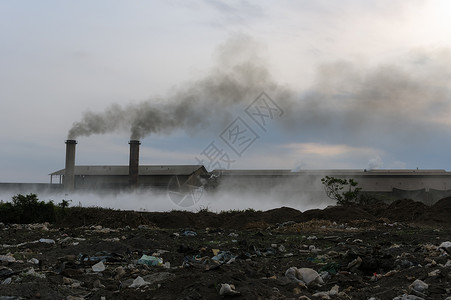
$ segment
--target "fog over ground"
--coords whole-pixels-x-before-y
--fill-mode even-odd
[[[300,192],[295,193],[282,187],[276,187],[268,191],[259,191],[252,188],[235,190],[230,189],[230,185],[212,192],[203,190],[192,196],[191,194],[183,195],[183,202],[175,198],[165,190],[144,190],[132,192],[127,191],[115,193],[107,192],[76,192],[72,193],[43,191],[38,193],[39,200],[44,201],[52,201],[57,204],[64,200],[69,201],[70,206],[95,207],[100,207],[124,210],[147,211],[160,211],[183,210],[197,212],[204,209],[215,212],[231,210],[240,210],[251,209],[263,211],[284,206],[292,207],[301,211],[316,208],[324,208],[329,205],[333,205],[334,201],[326,197],[324,193],[314,195]],[[11,197],[18,193],[15,191],[2,191],[0,194],[0,199],[7,202],[11,201]]]

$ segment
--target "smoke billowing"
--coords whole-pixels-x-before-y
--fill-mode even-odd
[[[104,111],[99,113],[91,112],[86,112],[81,121],[74,123],[68,134],[69,139],[74,139],[80,136],[88,136],[94,134],[101,134],[118,131],[129,131],[131,139],[139,139],[154,133],[168,134],[174,130],[182,128],[189,131],[209,126],[213,121],[223,123],[229,120],[233,111],[239,105],[246,104],[263,91],[275,91],[277,87],[263,62],[258,56],[259,44],[245,36],[239,36],[231,39],[218,49],[216,65],[205,78],[189,83],[163,100],[150,100],[124,106],[113,104]]]
[[[402,59],[374,66],[350,61],[340,61],[321,65],[310,89],[306,91],[289,90],[273,79],[267,62],[260,55],[261,45],[249,37],[241,35],[230,39],[217,49],[216,64],[205,77],[188,83],[162,100],[150,100],[124,106],[113,104],[102,112],[86,112],[80,121],[75,123],[68,133],[70,139],[97,134],[121,131],[129,132],[131,139],[140,139],[153,133],[168,134],[177,129],[193,132],[198,129],[209,128],[211,124],[224,124],[230,121],[237,109],[243,109],[264,90],[286,113],[279,121],[284,131],[293,132],[305,142],[310,138],[333,143],[337,142],[362,145],[383,140],[405,142],[418,137],[427,138],[429,132],[446,129],[451,111],[451,54],[446,50],[431,52],[419,52],[406,54]]]

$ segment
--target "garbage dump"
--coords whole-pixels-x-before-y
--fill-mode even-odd
[[[451,299],[451,224],[449,220],[408,222],[387,218],[388,205],[364,208],[332,208],[302,212],[287,207],[264,212],[246,211],[215,213],[199,213],[181,212],[157,213],[145,212],[129,216],[130,212],[97,209],[90,211],[93,215],[82,215],[84,210],[77,210],[78,215],[62,224],[1,224],[0,229],[0,299],[140,299],[147,297],[161,299],[326,299]],[[80,218],[92,222],[79,224]]]

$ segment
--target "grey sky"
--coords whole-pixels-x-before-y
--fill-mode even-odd
[[[451,168],[448,153],[451,130],[449,129],[451,60],[451,4],[446,1],[125,1],[1,1],[0,6],[0,94],[2,106],[0,113],[0,182],[48,182],[48,173],[64,167],[64,142],[70,128],[88,112],[100,114],[114,105],[121,109],[157,104],[165,107],[186,95],[200,99],[201,105],[191,105],[188,111],[195,117],[208,116],[202,126],[174,126],[172,130],[146,135],[142,140],[142,162],[151,164],[178,163],[195,163],[195,158],[237,114],[264,89],[286,112],[282,119],[271,126],[232,168],[365,168],[369,165],[387,168]],[[129,131],[126,126],[105,135],[79,136],[76,164],[127,164]],[[209,83],[226,75],[240,78],[242,70],[232,68],[249,62],[269,74],[266,80],[255,79],[239,100],[226,98],[218,102],[210,96]],[[232,42],[238,38],[244,40],[240,47]],[[195,118],[186,117],[186,124],[194,123]],[[244,79],[236,83],[243,87]],[[227,103],[224,109],[218,103]]]

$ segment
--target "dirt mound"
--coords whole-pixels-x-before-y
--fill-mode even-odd
[[[241,229],[266,228],[289,221],[300,222],[306,222],[312,220],[325,220],[340,223],[352,222],[357,220],[374,221],[383,217],[393,222],[418,222],[424,224],[433,224],[444,225],[451,224],[450,212],[451,208],[451,197],[440,200],[430,208],[423,203],[405,199],[396,201],[389,205],[385,204],[380,204],[361,207],[353,207],[333,206],[323,209],[314,209],[303,212],[289,207],[283,207],[266,211],[257,211],[250,209],[241,211],[237,210],[218,213],[203,210],[196,213],[186,211],[152,212],[119,211],[110,209],[70,207],[66,209],[62,218],[58,218],[57,226],[66,227],[73,227],[99,225],[105,227],[116,228],[128,226],[135,228],[141,225],[155,226],[161,228],[175,229],[184,228],[202,229],[206,228]]]
[[[385,217],[385,214],[389,204],[381,202],[377,202],[379,203],[374,203],[363,206],[362,209],[364,210],[370,214],[378,218]]]
[[[136,227],[140,225],[144,225],[155,226],[152,222],[146,218],[144,213],[132,211],[123,211],[108,209],[92,207],[83,208],[79,207],[73,207],[65,210],[60,218],[58,218],[55,225],[63,227],[76,227],[98,225],[105,227],[115,228],[128,226],[132,227]]]
[[[262,216],[265,222],[270,223],[270,224],[281,223],[288,221],[300,221],[302,218],[303,213],[300,211],[292,208],[286,207],[282,207],[280,208],[274,209],[262,212]]]
[[[440,224],[444,225],[449,224],[451,225],[451,197],[447,197],[440,200],[426,210],[417,220],[420,222],[430,224]]]
[[[218,219],[216,214],[212,212],[204,211],[196,213],[192,212],[184,211],[173,211],[169,212],[145,212],[146,219],[161,228],[197,228],[214,227],[218,227],[221,225],[221,221]]]
[[[360,208],[354,207],[332,206],[333,207],[328,207],[322,210],[316,209],[306,211],[302,214],[301,221],[308,221],[313,219],[322,220],[326,220],[340,222],[348,222],[356,220],[369,220],[371,221],[376,219],[373,215]]]
[[[412,222],[418,219],[424,214],[428,207],[424,203],[415,201],[410,199],[401,199],[403,200],[398,200],[389,205],[385,211],[384,217],[385,217],[393,221]]]

